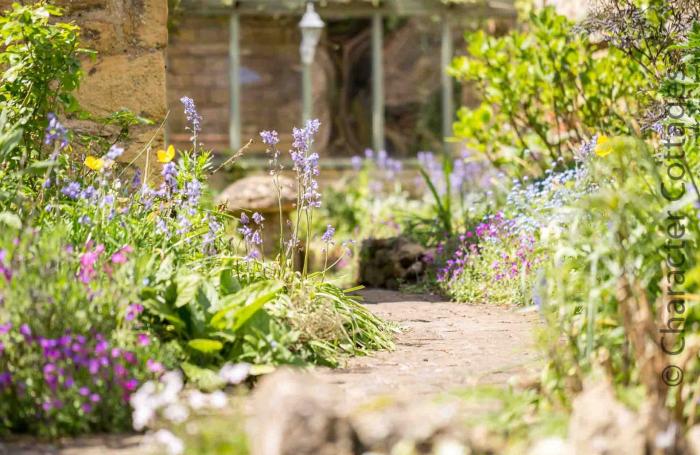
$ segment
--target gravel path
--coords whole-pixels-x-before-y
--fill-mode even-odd
[[[366,290],[361,293],[369,307],[375,314],[399,324],[403,331],[397,337],[395,350],[391,352],[380,352],[370,356],[351,359],[345,368],[320,372],[323,377],[344,389],[347,399],[353,402],[376,395],[395,394],[418,396],[445,392],[478,384],[504,384],[511,376],[536,370],[539,365],[534,344],[533,328],[539,322],[537,313],[515,308],[451,303],[432,296],[410,295],[384,290]]]

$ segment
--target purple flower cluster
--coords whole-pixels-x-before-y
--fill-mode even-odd
[[[92,333],[88,336],[67,330],[62,336],[55,338],[39,336],[26,324],[22,324],[17,331],[18,337],[13,337],[11,323],[0,325],[0,335],[4,335],[7,339],[22,340],[16,344],[14,349],[29,356],[28,351],[38,351],[40,358],[37,367],[41,372],[41,382],[29,381],[14,377],[10,371],[0,372],[0,394],[9,393],[36,400],[46,416],[67,406],[76,407],[86,414],[92,413],[106,397],[101,394],[119,392],[123,401],[127,402],[140,383],[130,371],[138,368],[138,359],[134,352],[111,346],[102,333]],[[31,388],[35,391],[31,394],[25,393],[27,388]]]
[[[115,161],[123,154],[124,150],[124,149],[115,145],[112,145],[109,150],[105,156],[108,160]]]
[[[444,195],[447,191],[448,185],[453,193],[462,194],[472,189],[490,190],[494,179],[494,169],[482,162],[472,160],[468,152],[464,151],[450,163],[451,169],[448,179],[445,174],[445,166],[441,159],[431,152],[424,151],[417,154],[417,159],[419,163],[428,175],[431,181],[440,195]]]
[[[178,173],[176,165],[172,162],[164,164],[161,174],[164,180],[164,188],[166,192],[171,193],[177,190],[177,177]]]
[[[215,218],[209,217],[208,227],[208,231],[204,235],[202,239],[202,245],[203,249],[206,254],[213,254],[216,252],[214,247],[214,243],[217,237],[218,233],[222,229],[222,224],[218,222]]]
[[[63,194],[69,198],[76,200],[80,196],[81,190],[81,185],[77,182],[74,181],[69,183],[61,189],[62,194]]]
[[[320,120],[309,120],[304,128],[300,129],[296,128],[293,129],[293,148],[290,152],[293,163],[293,169],[296,173],[299,187],[302,197],[301,209],[307,210],[321,206],[321,195],[319,191],[319,186],[316,178],[319,174],[319,154],[309,152],[320,127]]]
[[[360,156],[353,156],[351,160],[352,166],[357,172],[366,166],[375,168],[385,174],[385,178],[389,179],[393,179],[395,175],[402,171],[403,167],[403,163],[399,160],[390,158],[385,150],[381,150],[375,154],[375,152],[371,149],[366,149],[364,153],[364,158]]]
[[[267,146],[273,147],[279,143],[279,137],[277,131],[271,130],[269,131],[262,131],[260,132],[260,136],[264,144],[269,145]]]
[[[326,231],[324,233],[321,238],[323,242],[327,243],[331,243],[335,234],[335,229],[332,225],[328,224],[327,227]]]
[[[538,260],[535,256],[535,239],[533,235],[513,234],[513,222],[505,217],[501,211],[496,214],[488,217],[473,229],[459,236],[459,242],[449,258],[444,262],[444,266],[438,269],[437,281],[443,283],[458,279],[468,269],[472,267],[480,267],[484,265],[475,263],[483,253],[483,247],[489,243],[495,243],[503,246],[499,259],[490,264],[491,269],[496,271],[495,278],[498,281],[517,278],[521,272],[530,272]],[[444,244],[438,247],[438,254],[444,254]],[[515,253],[506,253],[507,249],[512,249]]]
[[[246,255],[245,260],[248,261],[260,258],[259,246],[263,243],[262,236],[262,231],[264,218],[259,213],[255,212],[252,216],[253,220],[252,224],[250,218],[244,213],[241,214],[240,219],[241,228],[240,226],[237,230],[243,235],[246,248]]]
[[[582,162],[586,161],[590,157],[591,157],[596,147],[598,139],[598,135],[596,133],[589,142],[584,142],[580,147],[574,154],[576,161]]]
[[[45,131],[44,142],[47,145],[57,144],[59,151],[68,145],[68,131],[59,121],[57,117],[54,113],[48,113],[48,124]]]
[[[192,132],[195,137],[198,135],[201,130],[201,124],[202,118],[197,111],[194,101],[190,98],[185,96],[180,99],[180,100],[184,107],[184,111],[187,121],[190,123]]]

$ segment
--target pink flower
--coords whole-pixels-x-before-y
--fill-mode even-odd
[[[134,391],[138,386],[138,381],[135,379],[129,379],[122,384],[123,388],[128,391]]]
[[[111,257],[111,262],[114,264],[121,264],[126,263],[127,259],[126,255],[133,252],[133,248],[129,244],[120,249],[115,253]]]
[[[137,315],[141,313],[144,309],[143,305],[136,303],[137,304],[132,304],[127,307],[127,311],[125,317],[126,321],[131,321],[135,319]]]
[[[95,268],[94,266],[102,252],[104,252],[104,245],[100,244],[92,251],[88,251],[82,254],[80,258],[80,268],[78,274],[79,279],[86,284],[90,283],[96,274]]]
[[[150,339],[148,335],[143,333],[139,333],[137,336],[138,344],[141,346],[146,346],[150,344]]]
[[[164,367],[161,363],[151,359],[147,359],[147,367],[150,372],[157,373],[164,371]]]

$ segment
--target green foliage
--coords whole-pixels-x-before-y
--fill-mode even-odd
[[[73,92],[78,88],[82,74],[80,69],[79,56],[88,52],[79,47],[79,28],[74,25],[53,21],[51,17],[61,17],[61,9],[44,2],[40,2],[26,7],[14,2],[10,11],[0,17],[0,39],[4,43],[0,55],[0,64],[4,69],[0,86],[0,109],[7,112],[9,122],[23,128],[25,141],[33,153],[39,151],[48,112],[77,112],[79,108]]]
[[[615,49],[600,50],[585,37],[573,32],[573,24],[549,7],[533,13],[522,30],[515,30],[502,37],[491,37],[481,31],[466,36],[469,55],[454,59],[450,72],[462,82],[473,82],[483,97],[482,103],[474,109],[460,108],[454,134],[468,147],[482,153],[494,164],[516,175],[539,175],[555,160],[571,160],[577,146],[598,131],[620,134],[629,133],[634,129],[626,113],[635,109],[638,91],[646,85],[640,68]]]
[[[244,361],[254,364],[273,364],[284,363],[301,364],[309,362],[333,365],[338,363],[341,355],[362,354],[374,349],[391,348],[391,342],[387,334],[388,326],[372,315],[335,286],[314,279],[310,281],[294,278],[286,283],[265,277],[274,274],[274,270],[257,264],[248,265],[232,260],[216,261],[201,268],[173,269],[171,260],[166,259],[148,280],[150,284],[142,290],[141,297],[147,310],[142,319],[162,340],[174,340],[180,344],[186,361],[204,368],[217,366],[229,361]]]
[[[156,358],[172,366],[171,351],[149,337],[138,338],[139,326],[125,318],[130,304],[136,300],[139,275],[134,263],[118,264],[103,255],[92,266],[101,271],[89,285],[75,277],[85,265],[85,253],[66,247],[67,228],[65,224],[50,230],[32,230],[22,233],[15,229],[0,229],[0,363],[0,432],[34,433],[49,437],[87,432],[118,431],[129,429],[131,421],[127,397],[142,381],[152,377],[145,364]]]

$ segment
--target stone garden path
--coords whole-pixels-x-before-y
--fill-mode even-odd
[[[368,357],[352,358],[344,368],[320,372],[321,377],[343,389],[348,400],[355,403],[376,395],[398,395],[415,397],[442,393],[474,385],[504,385],[512,375],[526,375],[538,369],[537,352],[534,348],[534,329],[538,322],[538,313],[513,308],[483,305],[456,304],[434,296],[412,295],[384,290],[363,290],[362,294],[369,309],[385,319],[396,322],[403,330],[396,338],[396,349],[391,352],[380,352]]]
[[[344,368],[332,370],[320,368],[317,372],[321,379],[335,385],[343,391],[346,402],[355,404],[381,396],[393,396],[413,399],[460,390],[472,385],[504,385],[512,375],[533,373],[539,364],[533,344],[533,329],[538,323],[537,313],[506,307],[450,303],[434,296],[412,295],[391,291],[370,289],[361,292],[369,309],[378,315],[399,325],[402,329],[396,340],[396,350],[389,352],[379,352],[367,357],[352,358]],[[93,436],[68,441],[60,448],[53,445],[36,445],[26,439],[5,445],[0,441],[0,454],[69,454],[90,455],[139,454],[140,435],[114,435],[105,437]]]

